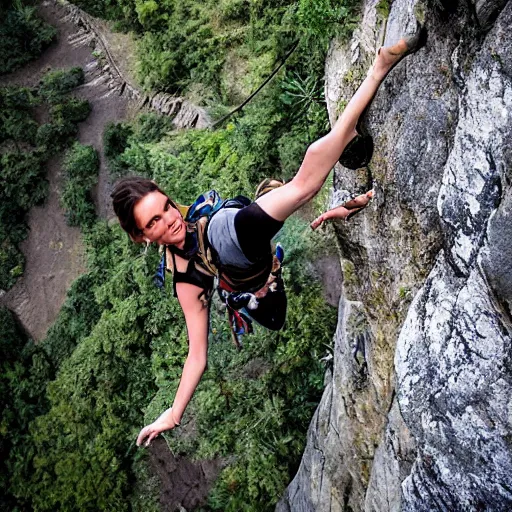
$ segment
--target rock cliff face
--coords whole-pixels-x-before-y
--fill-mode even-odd
[[[332,43],[326,67],[326,96],[333,121],[364,76],[377,46],[394,43],[401,34],[414,32],[419,22],[429,31],[426,46],[400,63],[387,77],[363,121],[376,146],[370,167],[356,172],[337,168],[334,189],[355,191],[374,187],[377,195],[372,205],[348,223],[335,225],[341,253],[344,285],[340,303],[333,369],[328,373],[326,390],[312,422],[301,467],[276,510],[281,511],[443,511],[512,510],[512,50],[512,1],[470,0],[395,0],[388,9],[388,1],[366,0],[360,26],[348,44]]]

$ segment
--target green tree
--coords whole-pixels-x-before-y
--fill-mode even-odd
[[[92,198],[92,189],[97,181],[99,166],[99,157],[97,151],[91,146],[87,146],[76,142],[68,152],[64,160],[63,166],[65,173],[65,179],[64,186],[61,198],[61,204],[66,212],[67,221],[70,226],[90,227],[95,220],[95,210]]]
[[[2,6],[0,21],[0,54],[2,58],[0,62],[0,75],[11,72],[39,56],[42,52],[54,39],[56,35],[55,28],[44,22],[37,16],[35,7],[26,5],[20,0],[16,0]]]
[[[73,68],[66,70],[61,69],[47,72],[43,77],[39,86],[39,94],[43,100],[51,104],[55,104],[60,103],[67,94],[80,85],[84,84],[84,73],[81,67],[73,67]]]

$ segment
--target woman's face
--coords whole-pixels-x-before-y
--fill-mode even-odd
[[[158,191],[153,191],[146,195],[136,203],[133,210],[134,218],[138,228],[142,231],[143,237],[151,242],[156,242],[161,245],[165,244],[170,245],[174,245],[181,249],[184,245],[186,233],[186,225],[179,211],[172,206],[171,202],[167,196]]]

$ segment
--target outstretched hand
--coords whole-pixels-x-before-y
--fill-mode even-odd
[[[139,434],[136,442],[137,446],[141,446],[144,442],[144,446],[149,446],[153,439],[163,432],[171,429],[180,424],[175,421],[172,412],[172,408],[165,410],[165,412],[151,424],[146,426],[141,430]]]
[[[365,193],[353,198],[342,205],[323,213],[310,224],[312,230],[315,230],[327,220],[337,218],[348,220],[351,217],[357,212],[361,210],[367,206],[370,200],[372,200],[374,196],[374,192],[373,189]]]
[[[310,226],[312,230],[315,230],[326,220],[325,215],[326,214],[323,214],[318,217],[312,222],[311,222]]]

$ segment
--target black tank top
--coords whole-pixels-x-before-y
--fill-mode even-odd
[[[188,260],[187,269],[185,272],[178,271],[176,265],[175,252],[171,249],[169,249],[172,256],[173,264],[173,282],[174,296],[176,296],[176,283],[187,283],[200,287],[205,293],[214,288],[213,287],[214,281],[214,277],[202,272],[197,269],[193,258]]]

